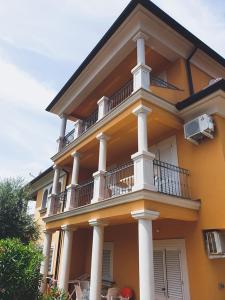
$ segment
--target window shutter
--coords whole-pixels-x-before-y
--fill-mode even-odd
[[[180,264],[181,260],[180,256],[181,254],[179,250],[166,250],[166,263],[167,281],[168,291],[167,289],[168,294],[168,298],[172,300],[179,300],[183,299],[183,283],[182,279],[181,266]]]
[[[155,289],[155,293],[159,296],[164,296],[165,294],[165,283],[164,264],[164,250],[154,250],[153,254],[154,266],[154,273]]]
[[[113,279],[113,269],[112,271],[113,263],[113,243],[107,242],[104,243],[103,252],[103,257],[102,272],[102,276],[103,280],[110,281],[114,280]]]

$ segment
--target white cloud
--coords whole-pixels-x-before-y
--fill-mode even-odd
[[[43,110],[52,98],[54,94],[54,92],[11,63],[4,61],[0,55],[0,80],[1,84],[0,93],[1,113],[0,124],[1,132],[0,136],[1,144],[0,167],[0,177],[15,176],[22,176],[29,178],[29,172],[36,174],[51,164],[50,157],[54,152],[56,145],[55,140],[57,136],[58,127],[56,118]]]
[[[225,21],[224,17],[225,13],[225,5],[223,5],[221,0],[221,5],[214,5],[214,1],[198,0],[190,0],[186,1],[174,0],[170,0],[169,2],[162,0],[154,0],[153,2],[166,12],[177,21],[181,24],[216,51],[220,53],[223,57],[225,53],[224,33],[225,31]]]

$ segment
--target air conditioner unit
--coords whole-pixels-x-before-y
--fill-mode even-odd
[[[225,256],[225,232],[223,231],[206,231],[205,234],[205,239],[209,257],[212,258],[215,256]]]
[[[196,144],[198,144],[199,141],[203,139],[203,137],[213,138],[214,126],[213,122],[212,117],[206,114],[204,114],[184,124],[184,131],[185,139],[186,139]]]

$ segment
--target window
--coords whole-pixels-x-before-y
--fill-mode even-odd
[[[53,272],[53,259],[54,247],[51,247],[50,251],[49,260],[48,270],[48,274],[52,274]]]
[[[42,208],[46,208],[47,206],[48,193],[48,189],[47,188],[44,192],[42,200]]]
[[[103,280],[110,281],[114,280],[113,279],[113,243],[107,242],[105,244],[104,242],[103,253],[103,259],[102,274]]]

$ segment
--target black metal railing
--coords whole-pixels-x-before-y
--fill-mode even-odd
[[[63,147],[65,147],[71,143],[74,139],[74,135],[75,129],[73,129],[65,135],[63,142]]]
[[[118,167],[111,170],[106,173],[105,180],[105,198],[109,198],[115,196],[121,195],[129,192],[132,191],[132,187],[134,184],[134,168],[133,161],[129,161],[129,162],[123,164]]]
[[[67,192],[66,190],[60,193],[56,196],[56,203],[57,207],[56,208],[56,213],[60,213],[64,211],[66,204]]]
[[[91,203],[91,199],[93,198],[94,180],[92,179],[87,181],[86,181],[80,184],[76,187],[75,194],[75,207],[79,207],[84,206]]]
[[[92,112],[92,114],[85,119],[82,120],[82,127],[81,134],[88,130],[88,128],[89,128],[97,122],[98,118],[98,109],[96,109],[96,110]]]
[[[158,191],[165,194],[172,195],[184,198],[190,198],[189,185],[189,176],[190,174],[188,170],[184,169],[168,163],[156,159],[155,158],[153,162],[154,174],[154,183]]]
[[[150,85],[159,87],[164,88],[175,90],[180,90],[181,92],[181,89],[180,89],[174,85],[168,82],[167,82],[160,78],[152,75],[150,73]]]
[[[134,79],[130,80],[121,88],[112,95],[109,97],[108,110],[109,111],[110,111],[121,103],[127,98],[130,96],[133,90],[133,80]]]

